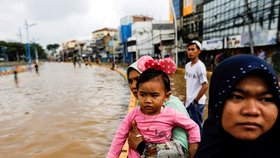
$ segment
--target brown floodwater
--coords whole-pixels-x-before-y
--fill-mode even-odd
[[[91,67],[74,68],[71,63],[46,63],[39,66],[39,75],[34,70],[18,74],[19,81],[17,87],[15,83],[13,75],[4,76],[0,76],[0,157],[7,158],[86,158],[90,157],[99,158],[103,158],[107,153],[116,130],[121,121],[127,112],[127,106],[130,94],[126,80],[116,72],[107,68],[95,66]]]

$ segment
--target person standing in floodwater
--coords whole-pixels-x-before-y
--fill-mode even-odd
[[[16,86],[18,86],[18,81],[17,70],[14,70],[14,78]]]
[[[77,57],[75,55],[73,58],[73,63],[75,69],[76,67]]]
[[[39,68],[38,70],[39,66],[37,63],[36,63],[34,67],[35,67],[36,73],[39,74]]]

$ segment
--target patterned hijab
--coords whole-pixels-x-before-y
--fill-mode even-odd
[[[229,58],[220,63],[213,72],[210,83],[209,94],[208,117],[204,124],[202,140],[195,156],[197,158],[253,158],[258,157],[269,158],[280,157],[280,149],[277,144],[280,142],[280,128],[279,113],[277,119],[277,120],[271,129],[257,139],[250,141],[238,140],[230,135],[222,129],[221,120],[222,114],[225,102],[234,87],[242,77],[246,76],[252,72],[256,73],[263,78],[268,85],[275,99],[278,108],[280,113],[280,91],[276,75],[273,69],[263,60],[251,55],[238,55]]]

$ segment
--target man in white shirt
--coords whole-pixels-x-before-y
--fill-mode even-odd
[[[201,50],[202,46],[200,42],[195,40],[195,41],[190,42],[187,46],[187,52],[186,54],[190,60],[185,66],[186,91],[186,100],[185,105],[188,111],[190,116],[199,126],[202,134],[203,112],[204,106],[206,102],[206,97],[205,92],[207,91],[208,87],[206,68],[204,64],[198,57],[201,52]]]
[[[258,57],[263,60],[265,60],[266,54],[261,48],[259,51]]]

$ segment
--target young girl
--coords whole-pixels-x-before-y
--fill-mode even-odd
[[[125,142],[133,120],[135,120],[141,135],[136,135],[136,137],[143,137],[146,142],[146,149],[144,152],[144,157],[155,156],[160,156],[156,149],[162,144],[170,141],[172,136],[172,129],[177,126],[184,128],[188,133],[190,146],[195,145],[200,141],[200,133],[198,125],[193,121],[181,113],[163,106],[163,102],[167,101],[171,93],[170,82],[169,78],[165,72],[164,64],[160,64],[154,61],[150,63],[149,69],[143,72],[140,76],[137,82],[137,95],[139,102],[140,106],[135,109],[128,114],[123,121],[118,129],[110,148],[108,153],[107,158],[118,158]],[[136,158],[141,156],[135,150],[129,149],[128,157]],[[192,155],[195,153],[189,153]]]
[[[189,149],[189,145],[186,131],[183,128],[179,127],[175,127],[172,131],[172,140],[171,142],[167,142],[173,144],[173,146],[165,148],[164,149],[165,151],[161,150],[161,152],[169,153],[170,154],[165,154],[165,157],[169,156],[170,157],[174,157],[177,155],[186,155],[192,150],[196,151],[197,147],[193,146]],[[129,85],[129,87],[134,96],[137,97],[137,89],[136,87],[137,81],[141,73],[147,69],[145,65],[147,61],[152,60],[154,59],[150,56],[145,55],[140,58],[134,63],[130,65],[127,69],[127,78]],[[141,137],[136,137],[134,136],[140,134],[137,128],[137,124],[133,122],[130,131],[128,135],[128,144],[130,148],[135,150],[139,152],[138,153],[142,154],[145,148],[145,144],[146,144],[145,140]],[[166,107],[174,109],[179,112],[181,112],[186,115],[185,116],[189,118],[189,115],[184,105],[179,98],[172,95],[170,95],[168,101],[166,101],[163,105]],[[176,70],[176,65],[174,61],[170,58],[165,58],[161,61],[166,64],[164,64],[166,68],[169,68],[169,73],[166,74],[168,75],[172,75]],[[173,140],[177,143],[172,143]],[[178,150],[178,149],[182,149],[182,150]],[[179,153],[182,152],[183,151],[183,153]],[[195,152],[190,152],[193,153]]]

